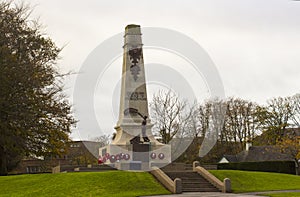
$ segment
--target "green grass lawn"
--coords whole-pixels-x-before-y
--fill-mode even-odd
[[[286,174],[274,173],[245,171],[229,170],[211,170],[210,172],[215,175],[218,179],[222,180],[227,177],[231,179],[232,187],[233,192],[237,193],[244,192],[267,191],[276,190],[293,190],[300,189],[300,176]]]
[[[120,196],[124,197],[129,196],[151,195],[160,194],[167,194],[171,193],[168,191],[155,180],[149,173],[143,172],[110,171],[106,172],[91,172],[71,173],[49,174],[16,175],[12,176],[4,176],[0,177],[0,196],[75,196]]]

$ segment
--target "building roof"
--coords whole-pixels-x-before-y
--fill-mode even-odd
[[[295,159],[290,156],[286,154],[280,152],[280,151],[277,147],[273,146],[251,146],[248,151],[245,150],[241,152],[236,155],[224,155],[224,158],[229,162],[251,162],[270,161],[292,161]]]
[[[71,144],[81,144],[85,145],[83,147],[87,149],[94,157],[98,158],[99,154],[99,148],[103,147],[101,145],[101,143],[93,141],[72,141]]]
[[[238,162],[237,156],[235,155],[224,155],[223,158],[224,158],[229,162]]]

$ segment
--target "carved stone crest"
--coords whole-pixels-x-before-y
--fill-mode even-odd
[[[130,68],[131,74],[132,74],[135,81],[139,78],[138,77],[140,71],[140,67],[138,65],[139,62],[142,54],[142,49],[140,48],[136,48],[129,50],[129,54],[130,60],[132,64]]]

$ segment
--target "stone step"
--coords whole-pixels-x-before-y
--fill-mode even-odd
[[[206,180],[202,180],[201,178],[201,180],[197,179],[192,179],[194,180],[188,179],[181,179],[183,183],[201,183],[199,184],[203,183],[201,184],[208,183]]]
[[[193,170],[193,166],[192,164],[176,163],[172,163],[168,165],[163,167],[162,170],[165,171],[172,171],[189,170]],[[217,170],[217,165],[213,164],[202,164],[204,165],[200,165],[204,168],[208,170]]]
[[[182,191],[185,192],[220,192],[220,191],[214,188],[183,188]]]
[[[171,179],[180,178],[182,181],[182,191],[185,192],[219,192],[219,190],[205,179],[198,173],[190,170],[186,170],[184,171],[169,171],[165,172]]]
[[[188,181],[190,182],[182,182],[183,185],[197,185],[201,186],[202,185],[206,185],[214,187],[211,183],[207,182],[194,182]]]
[[[185,164],[185,170],[191,170],[192,172],[193,168],[192,164]]]
[[[217,189],[217,188],[209,186],[205,185],[207,186],[202,186],[191,184],[187,185],[183,185],[182,189],[183,188],[188,189],[194,189],[192,188],[201,189]]]
[[[207,170],[217,170],[217,165],[210,165],[206,164],[208,165],[203,165],[201,166]]]
[[[202,185],[200,184],[205,185],[208,184],[208,185],[212,184],[206,181],[192,181],[186,180],[188,181],[182,181],[183,184],[193,184],[191,183],[195,184],[199,184]]]
[[[218,190],[215,188],[210,186],[206,186],[192,185],[183,185],[182,188],[185,189],[209,189]]]
[[[204,179],[196,172],[190,171],[186,171],[182,172],[164,172],[169,176],[173,178],[174,176],[174,178],[178,177],[185,178],[200,178]]]
[[[190,184],[202,186],[207,186],[205,185],[210,186],[211,186],[211,183],[207,182],[194,182],[190,181],[188,182],[182,182],[183,185],[189,185]]]
[[[161,170],[166,171],[180,171],[189,170],[193,170],[193,168],[192,164],[178,163],[170,163],[172,164],[168,164],[168,165],[161,168]]]

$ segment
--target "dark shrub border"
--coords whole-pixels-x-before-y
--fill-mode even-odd
[[[254,171],[273,172],[291,174],[296,174],[295,163],[294,161],[265,161],[263,162],[250,162],[230,163],[219,163],[218,165],[218,169],[223,170],[221,169],[234,170],[239,170]]]

